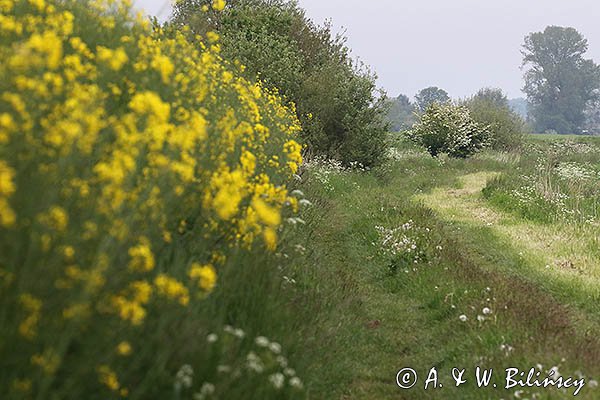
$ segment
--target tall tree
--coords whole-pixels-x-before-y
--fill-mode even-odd
[[[446,91],[437,87],[427,87],[429,88],[422,89],[415,97],[416,104],[417,108],[420,112],[424,112],[431,104],[436,103],[442,104],[446,103],[450,101],[450,97]]]
[[[522,52],[523,56],[523,66],[530,68],[524,73],[525,85],[524,90],[528,97],[536,130],[540,132],[552,129],[560,133],[580,133],[586,121],[586,110],[589,104],[598,99],[600,86],[600,67],[591,60],[583,58],[588,49],[588,41],[575,29],[555,26],[549,26],[542,32],[532,33],[526,37]]]

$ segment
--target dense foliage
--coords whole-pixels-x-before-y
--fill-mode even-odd
[[[511,109],[507,98],[500,89],[491,89],[487,88],[481,90],[473,97],[465,101],[465,105],[469,108],[472,118],[479,123],[489,127],[490,137],[490,146],[496,150],[507,151],[519,148],[523,144],[524,136],[528,129],[525,123],[521,117]]]
[[[223,55],[228,59],[244,66],[246,78],[260,80],[269,87],[276,88],[297,107],[297,114],[302,124],[302,134],[310,152],[327,155],[347,163],[356,162],[371,166],[379,162],[384,152],[384,143],[387,130],[383,100],[377,96],[374,76],[366,69],[352,60],[342,37],[332,34],[330,25],[318,26],[311,21],[295,2],[283,0],[238,0],[228,3],[223,12],[217,13],[210,7],[210,0],[184,0],[176,3],[171,25],[176,26],[189,25],[193,34],[205,34],[211,30],[221,35]]]
[[[451,99],[446,91],[440,88],[434,86],[433,87],[423,88],[415,97],[417,111],[424,112],[431,104],[435,103],[444,104],[450,102]]]
[[[552,130],[564,134],[576,134],[581,133],[586,123],[586,112],[599,99],[600,79],[600,67],[591,60],[583,58],[588,49],[588,42],[575,28],[566,28],[555,26],[549,26],[542,32],[532,33],[525,38],[523,66],[529,67],[525,74],[525,85],[524,90],[527,95],[530,106],[530,112],[535,124],[536,131],[541,132]]]
[[[468,108],[459,105],[432,103],[425,111],[418,121],[408,133],[408,137],[419,144],[425,147],[430,154],[435,157],[442,153],[457,158],[466,158],[488,145],[490,136],[488,127],[477,122],[472,118]]]
[[[190,398],[211,393],[233,399],[246,383],[258,391],[260,375],[233,385],[230,380],[216,376],[219,363],[244,364],[246,360],[237,341],[245,333],[226,327],[225,338],[210,348],[205,339],[212,325],[219,327],[218,305],[207,307],[206,296],[225,282],[220,280],[232,267],[250,269],[264,264],[277,247],[283,218],[298,209],[299,202],[285,187],[302,162],[301,147],[295,140],[301,126],[293,113],[276,94],[246,80],[222,59],[214,35],[193,47],[182,34],[166,36],[160,29],[152,31],[145,20],[131,18],[132,12],[124,3],[71,0],[6,0],[0,2],[0,55],[0,355],[0,392],[3,398]],[[295,392],[302,386],[298,378],[282,372],[287,365],[280,346],[262,337],[254,354],[265,374],[273,374],[278,384],[263,387]],[[262,391],[256,395],[266,399],[269,393]]]

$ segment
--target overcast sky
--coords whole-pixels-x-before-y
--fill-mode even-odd
[[[577,29],[588,39],[590,46],[587,56],[600,63],[600,0],[357,0],[298,0],[300,4],[317,23],[331,17],[336,29],[345,29],[354,55],[370,65],[379,77],[379,83],[392,97],[402,93],[412,97],[421,89],[428,86],[438,86],[446,90],[453,98],[466,97],[487,86],[503,88],[510,97],[521,97],[522,78],[520,49],[524,38],[529,32],[541,31],[548,25],[572,26]],[[162,9],[161,19],[166,19],[170,13],[165,0],[136,0],[137,5],[154,16]]]

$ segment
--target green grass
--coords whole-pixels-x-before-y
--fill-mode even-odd
[[[398,398],[417,399],[429,398],[451,399],[512,398],[516,390],[480,389],[473,384],[473,369],[479,365],[499,372],[509,367],[518,367],[527,370],[540,362],[545,370],[557,365],[563,375],[570,376],[581,370],[590,380],[599,377],[600,343],[593,333],[598,331],[598,286],[594,281],[585,287],[578,285],[587,277],[586,272],[557,277],[540,267],[541,255],[506,233],[513,229],[535,240],[534,232],[545,228],[496,208],[481,198],[480,190],[496,173],[508,173],[514,168],[515,158],[495,155],[483,156],[468,160],[432,159],[412,150],[400,149],[401,156],[386,171],[333,173],[328,176],[328,190],[324,190],[322,182],[309,177],[303,188],[315,203],[309,255],[302,270],[312,271],[321,302],[325,304],[314,337],[315,359],[306,377],[311,398],[376,399]],[[377,225],[396,229],[410,220],[413,226],[407,235],[414,239],[421,259],[416,264],[404,256],[390,256],[380,247]],[[421,376],[418,387],[403,391],[395,385],[395,375],[403,367],[413,367]],[[423,391],[425,373],[433,366],[439,368],[443,389]],[[466,368],[471,382],[455,389],[450,374],[453,367]],[[553,389],[537,389],[538,398],[567,398],[573,396]],[[585,387],[580,398],[597,398],[599,391]],[[482,322],[476,321],[485,306],[493,312]],[[598,266],[598,259],[590,255],[590,262]],[[467,323],[458,319],[463,313],[468,316]],[[533,391],[526,391],[521,398],[533,395]]]
[[[597,140],[600,138],[596,135],[587,135],[565,134],[529,134],[527,138],[532,139],[547,141],[566,140],[576,140],[578,141],[590,139],[591,140]]]

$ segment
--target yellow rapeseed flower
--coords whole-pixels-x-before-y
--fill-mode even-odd
[[[213,0],[212,4],[212,8],[217,11],[223,11],[226,5],[226,1],[224,0]]]
[[[107,365],[102,365],[97,368],[99,382],[105,386],[112,391],[118,391],[120,388],[120,384],[117,376],[115,372]]]
[[[133,301],[137,302],[141,304],[147,304],[151,297],[153,291],[152,287],[148,282],[144,281],[131,282],[130,287],[133,297]]]
[[[137,272],[148,272],[153,270],[155,266],[155,261],[154,256],[150,247],[150,243],[148,239],[142,236],[139,240],[139,244],[129,249],[128,253],[131,258],[128,266],[130,270]]]
[[[63,57],[63,44],[61,39],[52,31],[48,31],[41,34],[34,33],[26,44],[26,48],[38,53],[43,56],[42,59],[50,70],[57,69]]]
[[[189,302],[189,292],[187,288],[181,283],[175,279],[165,274],[160,274],[154,279],[154,284],[159,294],[173,300],[177,300],[181,305],[186,306]]]
[[[273,227],[278,227],[281,223],[281,216],[280,211],[276,209],[269,205],[259,198],[255,198],[252,202],[252,207],[256,212],[258,216],[262,223],[268,226]]]
[[[277,234],[274,228],[266,228],[263,233],[263,237],[265,242],[265,244],[268,250],[273,251],[276,249],[277,245]]]
[[[217,42],[220,38],[219,34],[213,31],[210,31],[206,33],[206,36],[209,42],[212,43],[213,43]]]
[[[157,121],[164,122],[168,121],[170,114],[170,107],[168,103],[163,102],[159,95],[153,92],[148,91],[146,92],[136,94],[129,103],[129,107],[135,112],[141,115],[150,115],[156,117]]]
[[[127,54],[122,46],[114,50],[108,48],[103,46],[97,46],[97,60],[107,65],[111,70],[117,71],[121,69],[127,62],[129,60]]]
[[[173,64],[170,59],[166,56],[162,55],[157,55],[153,60],[151,64],[152,68],[156,70],[160,73],[163,83],[169,83],[172,74],[175,68]]]
[[[39,366],[43,370],[45,374],[50,375],[54,374],[58,368],[60,364],[60,358],[58,354],[51,348],[46,350],[43,354],[36,354],[31,357],[31,361],[32,365]]]
[[[129,342],[125,341],[121,341],[118,345],[116,349],[117,353],[121,356],[129,356],[132,352],[132,347]]]
[[[15,174],[14,170],[8,166],[6,162],[0,159],[0,197],[7,197],[13,194],[16,190],[14,182],[14,178]]]
[[[193,280],[198,281],[198,286],[203,290],[207,292],[211,292],[214,288],[216,284],[217,280],[217,274],[213,264],[201,265],[195,262],[190,268],[188,275]]]
[[[112,303],[116,310],[122,320],[130,322],[132,325],[137,326],[141,325],[146,316],[146,310],[138,302],[129,300],[122,296],[114,296],[112,299]]]
[[[19,299],[22,307],[27,313],[27,317],[19,324],[19,332],[25,339],[32,340],[37,334],[38,324],[40,317],[40,313],[42,306],[41,300],[27,293],[21,295]]]

